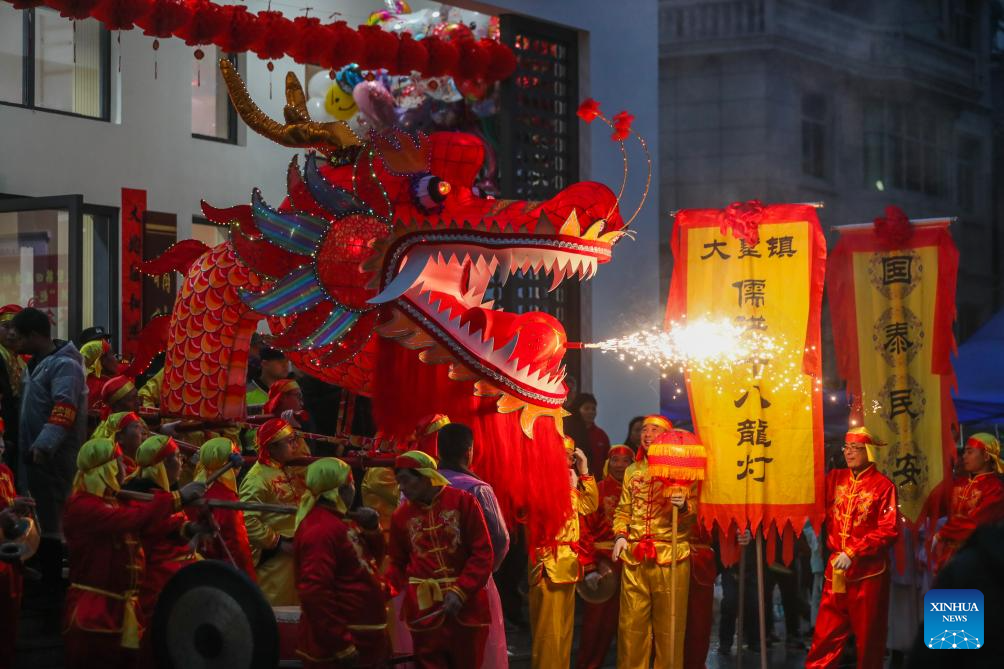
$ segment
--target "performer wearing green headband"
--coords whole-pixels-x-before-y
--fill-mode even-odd
[[[390,646],[387,630],[386,602],[389,594],[377,565],[385,550],[377,512],[365,507],[350,513],[348,508],[356,494],[350,466],[335,458],[324,458],[312,463],[306,470],[306,489],[301,498],[297,515],[294,542],[297,587],[302,609],[299,627],[298,653],[307,669],[332,668],[338,666],[368,667],[381,665],[390,655]]]

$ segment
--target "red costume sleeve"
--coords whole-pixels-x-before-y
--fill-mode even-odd
[[[236,566],[246,572],[252,580],[256,580],[256,572],[249,541],[243,519],[243,514],[238,510],[215,508],[213,512],[213,516],[220,527],[220,534],[236,564]]]
[[[79,527],[88,527],[90,534],[111,536],[129,533],[141,533],[149,526],[167,518],[173,511],[175,503],[175,495],[165,492],[156,492],[152,501],[134,503],[126,505],[114,505],[99,497],[88,493],[78,493],[74,504],[67,504],[64,521]]]
[[[336,605],[337,593],[332,592],[332,584],[336,582],[339,566],[336,555],[344,550],[338,543],[347,541],[344,526],[335,529],[331,524],[309,526],[295,537],[295,555],[298,567],[297,589],[302,607],[309,612],[308,619],[312,628],[312,639],[323,640],[333,655],[340,657],[347,653],[353,645],[352,637]]]
[[[410,541],[404,523],[408,502],[398,507],[393,513],[389,533],[387,551],[389,559],[386,575],[386,579],[395,594],[404,590],[408,586],[407,569],[409,561]]]
[[[464,529],[463,539],[467,546],[469,556],[455,584],[447,589],[457,591],[465,602],[485,587],[492,573],[493,561],[493,552],[490,539],[482,512],[474,497],[465,493],[458,502],[461,512],[461,517]]]
[[[987,485],[977,506],[968,514],[952,514],[939,531],[938,536],[942,539],[961,543],[967,539],[975,530],[978,526],[995,522],[1004,516],[1004,486],[995,478],[991,485]]]
[[[876,528],[860,537],[848,537],[847,547],[852,554],[852,559],[858,557],[876,555],[894,545],[898,537],[899,532],[897,504],[897,496],[895,486],[890,483],[878,491],[878,498],[876,502],[878,506],[878,520]]]

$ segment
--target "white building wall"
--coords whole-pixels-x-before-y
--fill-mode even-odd
[[[193,49],[177,39],[162,40],[155,54],[151,39],[134,30],[122,33],[120,46],[112,39],[112,123],[0,105],[0,193],[40,196],[81,193],[86,203],[119,207],[121,187],[147,189],[149,210],[176,213],[180,238],[189,236],[192,216],[200,214],[199,202],[203,198],[219,207],[248,201],[252,187],[260,186],[267,201],[277,202],[284,196],[285,168],[293,153],[241,128],[237,146],[191,137],[190,76]],[[594,96],[610,115],[625,108],[636,116],[634,127],[647,138],[652,157],[658,157],[657,2],[636,2],[630,7],[597,0],[511,0],[485,4],[454,2],[469,9],[516,13],[581,30],[580,96]],[[661,322],[663,307],[659,298],[657,165],[653,163],[653,186],[648,203],[635,223],[638,239],[619,243],[612,263],[603,267],[586,292],[584,332],[593,340],[601,340]],[[618,441],[631,415],[658,410],[658,375],[629,370],[619,362],[596,353],[584,386],[599,396],[600,422]],[[605,126],[583,130],[581,177],[605,182],[616,190],[623,178],[620,158]],[[292,69],[303,81],[304,68],[289,60],[277,61],[272,77],[273,95],[269,100],[269,76],[264,64],[251,55],[245,74],[251,96],[273,117],[282,118],[284,73]],[[338,11],[350,25],[358,25],[380,2],[312,1],[315,16]],[[632,212],[644,182],[644,163],[633,146],[634,162],[624,207]],[[253,1],[246,3],[255,11],[266,3]],[[159,78],[153,77],[155,55]]]

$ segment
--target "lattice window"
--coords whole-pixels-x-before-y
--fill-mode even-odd
[[[502,41],[512,47],[517,58],[516,72],[502,87],[500,116],[501,146],[499,154],[501,189],[504,198],[544,201],[578,180],[578,125],[575,113],[578,103],[578,34],[573,31],[515,16],[505,15],[500,18]],[[494,284],[489,287],[490,298],[495,299],[509,312],[543,311],[554,316],[564,324],[569,340],[580,339],[580,294],[578,282],[571,278],[549,294],[550,278],[516,274],[504,287]],[[567,360],[569,374],[579,377],[579,356],[570,354]]]

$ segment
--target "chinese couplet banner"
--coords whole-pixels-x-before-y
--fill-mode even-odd
[[[694,323],[700,319],[729,323],[769,338],[778,348],[763,360],[737,359],[728,366],[705,370],[692,368],[685,374],[694,426],[708,453],[708,469],[702,489],[700,513],[706,525],[763,527],[765,532],[783,531],[788,539],[801,531],[806,520],[821,521],[823,500],[823,427],[821,393],[820,315],[827,250],[814,208],[802,205],[757,206],[742,227],[759,233],[738,238],[726,210],[683,210],[677,216],[672,241],[674,265],[666,323]]]
[[[952,427],[956,419],[950,393],[954,380],[949,355],[954,346],[953,331],[958,253],[945,224],[913,226],[908,241],[883,241],[871,226],[843,230],[831,260],[828,288],[839,371],[852,398],[851,421],[865,426],[888,446],[877,449],[878,467],[896,483],[903,518],[914,524],[930,509],[935,511],[951,482],[950,454],[954,449]]]
[[[128,188],[121,188],[121,256],[122,290],[121,329],[122,334],[121,351],[126,357],[132,357],[135,353],[143,323],[142,315],[143,277],[140,270],[143,259],[143,222],[147,204],[147,194],[145,190]]]

